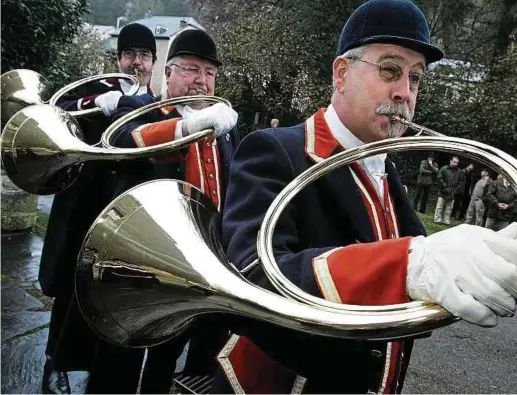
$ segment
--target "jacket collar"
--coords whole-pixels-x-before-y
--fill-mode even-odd
[[[344,149],[350,149],[364,144],[351,133],[341,122],[332,106],[327,108],[322,108],[305,122],[305,154],[314,161],[319,162]],[[359,162],[372,170],[379,166],[383,168],[387,155],[385,154],[379,154],[364,159]]]
[[[320,108],[317,112],[305,121],[305,154],[315,162],[320,162],[332,155],[336,149],[341,148],[339,142],[335,139],[330,130],[325,119],[324,115],[326,108]]]

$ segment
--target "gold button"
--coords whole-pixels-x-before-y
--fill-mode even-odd
[[[210,158],[206,160],[206,163],[210,164],[213,163],[213,160]]]
[[[214,179],[214,174],[210,173],[212,174],[209,174],[209,178],[211,179]]]
[[[205,147],[209,148],[210,146],[210,142],[206,142],[205,145]]]
[[[218,193],[214,190],[212,190],[212,194],[215,195]]]

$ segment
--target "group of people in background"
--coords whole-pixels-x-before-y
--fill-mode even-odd
[[[493,180],[487,168],[481,168],[478,174],[475,169],[472,163],[460,169],[460,161],[458,156],[451,156],[449,164],[439,168],[433,152],[429,152],[426,159],[421,161],[418,173],[416,193],[413,202],[414,209],[425,215],[431,189],[435,184],[438,189],[438,196],[434,216],[434,223],[450,225],[453,218],[466,223],[484,227],[494,230],[499,230],[504,228],[517,218],[517,194],[506,179],[500,174]]]

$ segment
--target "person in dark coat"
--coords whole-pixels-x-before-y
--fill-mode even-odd
[[[49,328],[49,335],[46,351],[47,359],[45,364],[42,385],[42,393],[71,393],[66,372],[74,370],[89,370],[96,341],[96,337],[86,324],[78,308],[74,293],[74,275],[78,253],[87,231],[97,216],[112,199],[116,179],[114,166],[105,162],[93,162],[83,164],[79,177],[71,186],[55,195],[51,210],[40,263],[39,280],[43,293],[54,298]],[[128,81],[115,79],[105,79],[82,86],[62,98],[56,105],[67,111],[73,111],[99,107],[103,114],[78,119],[85,138],[85,142],[91,145],[98,143],[102,134],[111,122],[111,118],[119,98],[133,87]],[[156,44],[153,33],[146,27],[138,24],[130,24],[123,28],[118,39],[118,63],[120,72],[133,75],[136,68],[139,72],[140,92],[150,92],[149,86],[152,67],[156,58]]]
[[[478,325],[494,326],[498,317],[515,311],[515,272],[516,252],[507,254],[506,244],[517,248],[517,241],[479,227],[464,225],[426,237],[424,229],[406,195],[399,177],[386,154],[380,154],[328,173],[304,188],[290,203],[279,218],[272,239],[272,248],[281,271],[293,284],[314,296],[338,303],[368,305],[398,304],[411,300],[427,300],[439,303],[452,313]],[[370,0],[357,8],[343,28],[332,70],[334,91],[329,106],[319,110],[301,125],[256,131],[244,138],[236,152],[230,168],[230,182],[223,211],[222,240],[228,259],[254,284],[275,291],[257,258],[257,236],[266,212],[275,198],[294,179],[312,166],[344,150],[403,134],[405,127],[390,120],[393,114],[412,120],[418,93],[427,65],[442,58],[442,51],[429,43],[429,32],[423,12],[410,0]],[[393,393],[401,391],[413,341],[409,339],[388,341],[357,341],[330,338],[298,332],[265,322],[235,320],[232,324],[233,335],[218,356],[220,367],[211,393]],[[501,278],[482,275],[488,267],[508,274]],[[460,288],[449,278],[460,279],[470,286]]]
[[[449,165],[443,166],[438,173],[437,180],[440,188],[434,216],[434,223],[442,223],[442,215],[443,217],[443,221],[446,225],[450,225],[452,210],[454,204],[455,196],[460,185],[460,171],[458,167],[459,158],[456,156],[451,157]]]
[[[239,136],[236,127],[237,113],[225,104],[219,102],[207,108],[205,104],[195,103],[189,105],[173,106],[154,110],[122,126],[114,135],[113,145],[125,148],[146,147],[176,140],[210,127],[216,129],[213,135],[182,150],[152,161],[144,160],[129,163],[119,170],[116,191],[117,195],[143,182],[163,178],[169,178],[187,181],[210,197],[215,207],[222,210],[227,185],[229,181],[229,164],[239,141]],[[212,374],[216,367],[216,354],[227,339],[228,328],[219,324],[219,317],[197,319],[190,329],[180,336],[163,344],[149,348],[142,375],[140,393],[169,393],[177,359],[190,339],[186,368],[190,375]],[[165,67],[166,89],[166,98],[197,95],[214,95],[217,70],[221,64],[214,41],[205,31],[187,27],[172,37]],[[87,389],[87,393],[136,393],[144,356],[144,349],[130,349],[103,342],[99,350]],[[114,118],[117,119],[137,109],[161,99],[149,95],[125,96],[121,98]],[[117,368],[125,380],[113,380],[113,366],[124,366],[124,370]]]
[[[470,164],[464,168],[460,170],[460,174],[458,186],[455,193],[454,199],[454,203],[452,208],[451,217],[461,221],[465,221],[465,216],[468,206],[470,202],[471,190],[473,186],[473,173],[474,165]]]
[[[498,231],[505,228],[513,221],[514,211],[517,206],[517,196],[516,192],[507,180],[503,177],[502,177],[489,185],[487,193],[488,211],[486,224],[486,228]]]
[[[438,173],[438,166],[434,158],[434,152],[429,152],[427,159],[421,161],[417,182],[417,189],[413,203],[414,208],[420,212],[420,213],[426,214],[427,203],[429,196],[431,187],[433,183],[433,176]]]
[[[483,226],[483,219],[485,211],[485,205],[483,201],[484,196],[484,189],[490,179],[488,169],[484,168],[480,172],[481,177],[475,184],[473,188],[471,200],[469,204],[468,209],[466,215],[465,223],[469,224],[473,223],[477,226]]]

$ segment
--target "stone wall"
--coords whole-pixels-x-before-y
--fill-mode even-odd
[[[28,193],[15,186],[5,173],[3,167],[1,170],[1,228],[2,232],[10,232],[28,230],[35,225],[38,211],[37,206],[37,196]]]

